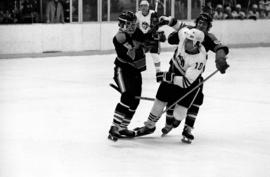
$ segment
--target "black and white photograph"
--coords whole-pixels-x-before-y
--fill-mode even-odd
[[[270,177],[270,171],[270,0],[0,0],[0,177],[196,177]]]

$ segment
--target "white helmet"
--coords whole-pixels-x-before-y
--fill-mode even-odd
[[[195,28],[190,29],[184,30],[184,33],[187,39],[189,39],[193,41],[193,45],[197,44],[198,43],[200,44],[201,43],[205,40],[204,39],[205,36],[203,32]]]

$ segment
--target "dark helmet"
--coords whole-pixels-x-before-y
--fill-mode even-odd
[[[133,12],[129,11],[125,11],[123,12],[119,15],[118,20],[119,21],[118,25],[122,30],[127,32],[129,33],[133,33],[135,31],[136,25],[136,20],[137,20],[136,16]]]
[[[204,22],[208,23],[207,24],[207,31],[209,31],[209,30],[212,26],[213,17],[214,13],[214,11],[211,7],[207,6],[203,6],[202,8],[202,12],[201,13],[197,18],[195,21],[196,27],[197,27],[199,21]]]
[[[212,26],[213,17],[209,14],[204,12],[200,14],[195,21],[196,26],[199,24],[197,23],[201,21],[202,22],[206,22],[207,24],[207,31],[209,31],[209,30]]]

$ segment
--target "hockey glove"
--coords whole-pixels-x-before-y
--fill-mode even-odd
[[[156,82],[160,82],[163,81],[163,76],[164,72],[157,72],[156,75]]]
[[[156,74],[156,78],[157,82],[163,81],[169,83],[173,83],[174,75],[176,74],[169,72],[159,72]]]
[[[217,57],[215,61],[216,65],[216,67],[223,75],[226,71],[226,70],[229,66],[227,62],[226,63],[226,58],[224,57]]]
[[[153,39],[157,41],[164,42],[166,41],[166,37],[164,33],[164,31],[159,31],[161,32],[157,32],[152,35]]]
[[[161,16],[159,19],[159,26],[168,25],[171,23],[172,19],[172,18],[170,15],[169,17],[165,16]]]

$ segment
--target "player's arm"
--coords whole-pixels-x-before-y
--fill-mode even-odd
[[[205,63],[203,62],[197,62],[192,65],[186,70],[185,76],[174,76],[173,83],[174,84],[179,86],[183,88],[187,88],[191,86],[192,84],[200,75],[202,73],[205,66]]]
[[[170,16],[169,17],[165,16],[161,16],[159,20],[161,25],[167,25],[171,27],[176,31],[178,31],[182,28],[186,26],[187,25],[183,23],[177,20],[177,19]]]
[[[210,47],[208,48],[215,53],[215,60],[217,69],[218,69],[222,74],[226,72],[226,69],[230,66],[227,63],[226,58],[228,57],[226,57],[229,52],[229,48],[221,43],[213,34],[209,33],[208,32],[208,36],[205,41],[206,45],[206,47]]]
[[[115,37],[118,43],[121,44],[122,48],[125,48],[126,50],[120,50],[122,49],[117,50],[117,53],[120,58],[126,58],[126,55],[130,57],[131,60],[134,60],[135,56],[135,48],[130,44],[128,42],[126,38],[126,35],[125,34],[120,32],[121,33],[117,33]],[[127,49],[127,52],[126,53],[123,51],[126,51]]]

